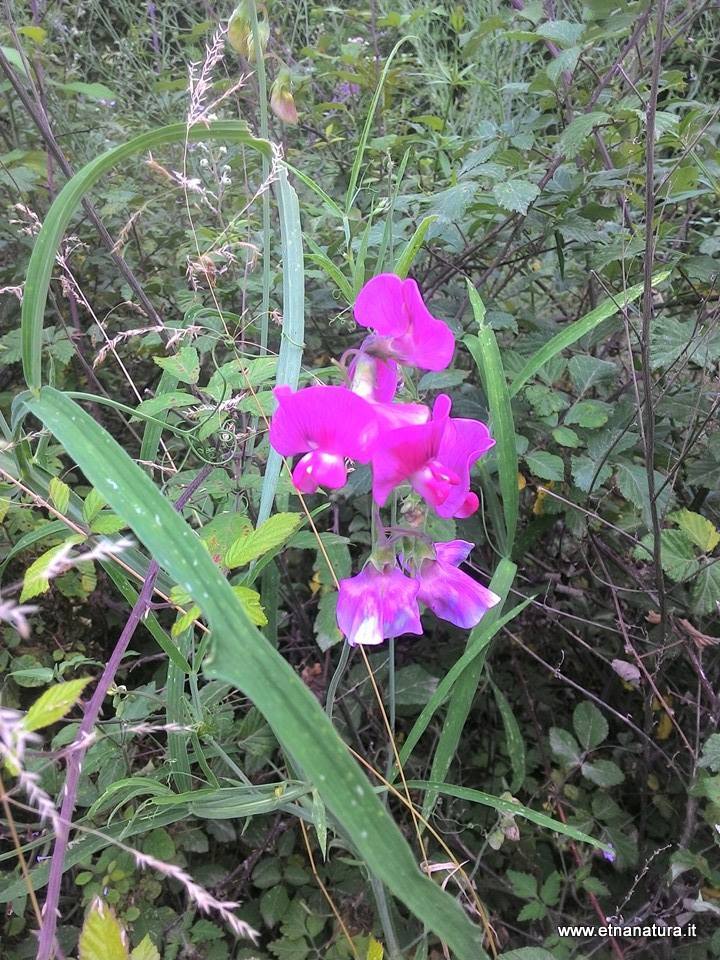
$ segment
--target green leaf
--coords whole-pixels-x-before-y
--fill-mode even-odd
[[[79,81],[53,84],[60,89],[67,92],[79,94],[93,100],[101,100],[114,101],[118,99],[117,94],[112,90],[103,84],[98,82],[90,83]]]
[[[480,373],[488,401],[491,423],[491,432],[496,443],[495,454],[497,460],[505,526],[504,537],[504,553],[510,556],[516,533],[519,505],[517,448],[512,408],[502,361],[495,334],[485,320],[485,307],[475,288],[468,281],[468,295],[478,327],[477,336],[468,336],[463,340],[473,357]]]
[[[524,947],[502,953],[497,960],[555,960],[555,956],[550,951],[537,947]]]
[[[539,196],[540,191],[537,185],[529,181],[518,179],[511,179],[493,185],[493,194],[498,204],[503,208],[526,216],[530,204]]]
[[[534,899],[537,895],[537,880],[530,874],[513,870],[508,870],[506,876],[510,883],[514,894],[519,897],[525,899]]]
[[[534,901],[527,904],[525,904],[519,913],[517,919],[522,922],[532,920],[541,919],[547,914],[547,908],[541,901]]]
[[[581,750],[575,738],[569,731],[556,727],[551,727],[549,733],[549,739],[552,752],[563,761],[564,765],[571,766],[576,765],[580,762],[581,754]]]
[[[511,384],[510,395],[514,396],[534,374],[538,372],[547,362],[584,336],[605,320],[613,316],[628,304],[640,297],[644,289],[644,284],[636,284],[599,305],[583,317],[566,326],[546,343],[528,359]],[[657,273],[652,280],[652,286],[656,287],[668,277],[671,271],[667,270]]]
[[[612,470],[605,464],[599,465],[597,460],[585,456],[571,458],[571,471],[574,483],[583,493],[590,493],[594,479],[593,488],[599,488],[612,474]]]
[[[549,481],[564,481],[564,463],[561,457],[546,451],[536,451],[525,455],[525,460],[533,475],[541,479]]]
[[[553,906],[558,902],[561,888],[561,876],[557,871],[553,871],[546,879],[542,885],[540,895],[543,902],[549,906]]]
[[[699,514],[686,509],[682,509],[669,515],[668,519],[678,524],[680,528],[690,539],[697,546],[705,553],[711,553],[720,542],[720,534],[711,521]]]
[[[271,928],[277,925],[282,919],[287,911],[290,904],[290,900],[286,888],[281,885],[276,885],[266,890],[260,898],[259,907],[264,923],[267,927]]]
[[[616,786],[623,782],[625,778],[621,769],[612,761],[602,759],[597,761],[582,763],[581,770],[583,776],[599,786],[606,787]]]
[[[127,937],[125,932],[111,908],[99,898],[95,898],[92,902],[81,931],[79,939],[79,960],[128,960],[128,948]]]
[[[106,502],[100,493],[96,490],[92,489],[84,500],[82,513],[84,521],[89,524],[95,519],[106,504]]]
[[[714,562],[704,567],[697,575],[692,592],[692,605],[695,612],[701,614],[717,614],[720,600],[720,563]]]
[[[575,23],[565,20],[550,20],[539,25],[536,29],[536,33],[545,39],[566,47],[571,47],[577,44],[586,26],[581,23]]]
[[[179,381],[188,384],[197,384],[200,372],[199,356],[196,348],[185,345],[176,354],[168,357],[154,357],[154,362],[168,372]]]
[[[70,497],[70,487],[57,477],[52,477],[49,484],[49,492],[51,501],[60,513],[65,514],[68,508]]]
[[[370,786],[366,776],[352,758],[319,703],[291,666],[249,622],[232,590],[193,531],[118,443],[85,411],[62,393],[47,387],[23,398],[28,409],[54,434],[115,512],[125,517],[141,543],[175,582],[201,603],[211,629],[211,655],[204,665],[205,675],[234,685],[263,712],[279,741],[322,798],[336,822],[373,874],[455,952],[459,960],[484,958],[483,930],[472,924],[455,900],[419,871],[414,853]]]
[[[302,521],[302,515],[295,513],[277,513],[268,519],[255,530],[249,530],[232,544],[225,556],[225,564],[230,568],[243,566],[284,544],[296,530]]]
[[[130,955],[130,960],[161,960],[159,951],[150,938],[148,933],[132,951]]]
[[[603,111],[597,111],[583,114],[577,117],[565,128],[558,141],[558,152],[569,160],[574,159],[592,133],[595,127],[610,120],[609,115]]]
[[[575,431],[565,426],[560,426],[552,430],[552,435],[555,441],[560,445],[565,447],[574,448],[581,446],[583,442],[579,437]]]
[[[720,734],[715,733],[710,735],[708,739],[704,743],[701,757],[699,763],[699,767],[708,768],[715,773],[720,773]]]
[[[409,241],[399,256],[394,267],[394,272],[403,279],[407,277],[407,275],[424,240],[428,230],[432,223],[437,219],[437,215],[428,215],[420,223]]]
[[[573,726],[575,734],[582,748],[586,751],[593,750],[607,738],[609,730],[607,720],[596,706],[589,701],[583,701],[576,706],[573,713]]]
[[[184,392],[172,390],[143,401],[136,406],[136,414],[143,414],[149,417],[154,417],[159,413],[173,409],[178,409],[199,404],[198,399]],[[175,359],[173,357],[160,359]]]
[[[90,678],[79,678],[67,682],[56,684],[45,691],[31,706],[23,719],[23,727],[30,732],[46,727],[58,721],[78,702],[86,685],[90,682]]]
[[[597,400],[582,400],[578,402],[569,410],[564,419],[566,424],[576,424],[584,428],[593,429],[604,425],[609,418],[610,410],[609,405]]]
[[[669,578],[677,582],[682,582],[694,576],[700,568],[700,563],[696,555],[696,551],[688,537],[681,530],[661,530],[661,562],[662,568]],[[641,543],[634,551],[634,555],[639,561],[647,563],[653,561],[653,534],[647,534],[642,538]]]
[[[54,561],[61,555],[68,545],[73,545],[83,541],[84,537],[75,534],[62,543],[51,548],[40,556],[26,569],[23,579],[23,586],[20,598],[20,603],[44,593],[49,589],[50,575]]]
[[[407,782],[408,788],[432,790],[450,796],[487,806],[511,817],[521,817],[555,833],[569,837],[583,843],[587,843],[598,849],[609,849],[608,845],[603,843],[572,826],[556,820],[512,800],[497,797],[477,790],[444,783],[412,780]]]
[[[496,684],[492,682],[492,687],[497,705],[501,716],[504,728],[507,748],[513,772],[513,777],[509,788],[511,793],[517,792],[524,783],[526,775],[526,753],[525,744],[519,724],[505,695]]]
[[[652,519],[648,486],[648,479],[645,467],[637,464],[620,463],[617,469],[617,484],[622,494],[628,502],[641,510],[644,522],[647,527],[651,527]],[[665,483],[666,478],[655,469],[654,474],[654,484],[656,492],[662,490],[656,497],[656,506],[658,515],[663,516],[667,511],[674,496],[671,483]]]

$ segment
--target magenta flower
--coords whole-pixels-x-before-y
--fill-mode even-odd
[[[419,586],[417,581],[404,575],[400,569],[386,566],[380,571],[370,562],[363,571],[356,576],[341,580],[337,604],[337,624],[350,645],[376,645],[382,643],[384,639],[408,633],[419,635],[423,633],[417,602]]]
[[[477,496],[470,491],[470,470],[473,464],[495,444],[487,427],[479,421],[449,417],[451,401],[447,395],[440,395],[435,401],[432,420],[424,424],[406,426],[382,434],[382,442],[377,444],[373,457],[373,495],[378,505],[383,506],[392,490],[406,481],[443,517],[468,517],[477,510],[479,503]]]
[[[337,489],[345,485],[347,478],[346,457],[366,464],[371,458],[379,427],[373,406],[343,386],[312,386],[293,393],[288,386],[279,386],[273,390],[279,405],[272,418],[270,429],[270,445],[283,456],[303,455],[293,470],[293,483],[301,493],[314,493],[320,486]]]
[[[463,628],[469,629],[475,626],[489,609],[500,602],[500,597],[457,568],[467,558],[473,547],[472,543],[460,539],[444,543],[434,543],[435,559],[423,559],[415,573],[420,585],[417,598],[439,617]]]
[[[393,402],[400,380],[397,363],[393,360],[385,360],[377,358],[359,350],[349,366],[348,373],[352,390],[372,404],[381,430],[397,429],[402,426],[426,423],[431,413],[425,405],[419,404]]]
[[[361,351],[386,360],[394,360],[426,370],[436,371],[445,369],[451,361],[454,348],[454,335],[444,322],[432,316],[424,303],[416,282],[411,279],[404,280],[394,274],[380,274],[366,283],[360,291],[354,304],[354,316],[358,324],[376,331],[363,342]]]

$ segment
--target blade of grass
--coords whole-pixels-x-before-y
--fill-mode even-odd
[[[418,252],[423,243],[428,230],[432,223],[437,219],[437,215],[429,215],[422,220],[395,263],[394,272],[403,279],[406,278]]]
[[[463,960],[485,957],[482,931],[473,925],[453,898],[420,872],[406,840],[383,806],[315,698],[290,665],[271,646],[247,618],[229,583],[221,574],[199,538],[116,441],[80,407],[56,389],[45,387],[27,400],[27,407],[56,437],[115,512],[124,518],[150,554],[200,605],[212,631],[213,643],[205,674],[234,684],[264,715],[285,750],[321,796],[343,833],[373,873]]]
[[[495,451],[505,524],[505,529],[502,543],[505,556],[511,555],[517,527],[519,503],[518,474],[518,461],[513,417],[509,394],[499,349],[494,332],[485,321],[485,307],[475,288],[468,280],[468,292],[478,330],[476,336],[467,336],[464,341],[473,356],[481,376],[488,401],[492,433],[496,442]]]
[[[552,358],[594,329],[597,325],[613,316],[630,303],[639,298],[644,289],[644,282],[633,286],[600,304],[585,316],[570,324],[553,337],[529,358],[510,386],[510,397],[515,396],[522,386]],[[671,270],[657,272],[652,279],[652,287],[657,286],[670,276]]]

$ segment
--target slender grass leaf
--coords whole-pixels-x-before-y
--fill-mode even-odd
[[[569,325],[553,337],[529,358],[510,386],[510,397],[515,396],[522,386],[550,360],[584,336],[605,320],[611,317],[642,295],[645,285],[641,283],[628,288],[616,296],[604,301],[583,317]],[[652,280],[652,287],[658,286],[669,276],[671,271],[666,270],[656,273]]]
[[[484,955],[482,930],[472,924],[456,901],[421,873],[408,844],[313,695],[287,661],[277,653],[248,620],[229,583],[220,573],[200,539],[123,449],[92,417],[59,391],[46,387],[27,400],[27,408],[53,433],[114,511],[124,518],[152,556],[200,604],[212,630],[211,657],[205,667],[206,675],[232,683],[260,709],[295,765],[310,782],[372,873],[378,876],[388,889],[454,950],[459,960],[476,960]]]
[[[513,778],[510,784],[510,792],[515,793],[524,784],[526,773],[526,751],[524,741],[520,727],[509,702],[500,688],[493,681],[491,684],[495,698],[502,720],[505,732],[506,744],[513,773]]]
[[[437,219],[437,215],[429,215],[422,220],[397,260],[394,268],[394,272],[403,279],[406,278],[418,252],[423,243],[428,230],[432,223]]]

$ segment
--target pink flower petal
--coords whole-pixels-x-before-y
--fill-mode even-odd
[[[354,318],[360,326],[373,329],[382,337],[397,337],[406,333],[410,323],[410,317],[405,305],[404,290],[404,281],[395,274],[386,273],[375,276],[364,285],[358,294],[354,307]]]
[[[354,577],[341,580],[337,605],[337,623],[350,645],[375,645],[390,637],[396,637],[406,633],[421,635],[423,631],[416,599],[419,587],[418,582],[406,576],[397,568],[386,567],[383,571],[377,570],[371,563],[362,572]]]
[[[338,454],[333,454],[316,451],[307,454],[300,459],[294,469],[292,474],[294,486],[301,492],[309,494],[317,492],[318,487],[338,489],[344,486],[347,480],[347,471],[343,457]]]
[[[371,458],[378,431],[378,425],[371,404],[342,386],[311,386],[293,393],[288,386],[275,387],[274,393],[279,405],[272,419],[270,429],[270,444],[279,453],[286,456],[317,450],[366,462]]]
[[[489,609],[500,602],[500,598],[470,576],[449,563],[441,560],[424,560],[421,565],[418,575],[420,586],[418,597],[435,615],[462,628],[469,629],[475,626]],[[454,541],[446,545],[436,544],[436,551],[444,546],[450,548],[448,552],[457,554],[455,544],[466,543],[463,541]]]
[[[350,365],[348,372],[350,378],[352,391],[369,401],[388,403],[392,401],[396,393],[400,377],[397,363],[391,359],[383,359],[366,353],[361,345],[360,351]]]

